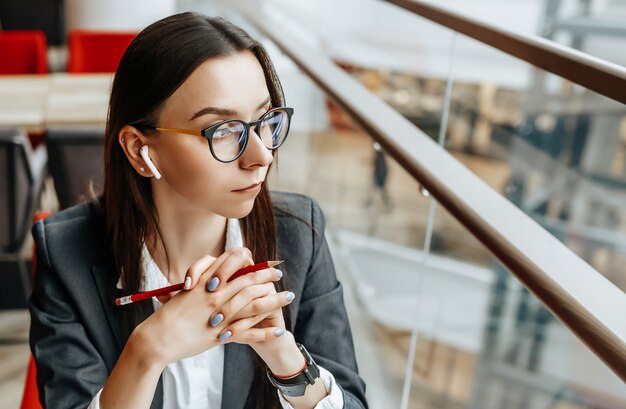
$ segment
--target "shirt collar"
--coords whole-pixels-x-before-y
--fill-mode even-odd
[[[168,281],[166,277],[161,271],[153,259],[144,242],[142,248],[141,264],[142,274],[142,278],[139,291],[147,291],[171,285]],[[244,244],[239,219],[227,219],[225,250],[237,247],[243,247]],[[121,276],[116,286],[121,289],[122,288]]]

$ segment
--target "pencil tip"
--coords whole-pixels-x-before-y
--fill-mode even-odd
[[[274,267],[278,265],[283,263],[285,261],[283,260],[274,260],[276,261],[272,261],[268,263],[271,266],[269,267]]]

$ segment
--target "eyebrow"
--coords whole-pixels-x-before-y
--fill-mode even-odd
[[[207,107],[202,109],[196,113],[191,117],[190,121],[204,115],[211,114],[215,115],[235,117],[239,115],[238,111],[232,109],[212,107]],[[257,111],[264,107],[271,100],[269,95],[261,104],[259,104],[255,111]]]

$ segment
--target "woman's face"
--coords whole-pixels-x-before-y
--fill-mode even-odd
[[[152,179],[155,198],[178,201],[177,205],[208,211],[230,218],[241,218],[250,212],[260,188],[244,191],[240,190],[264,181],[273,157],[256,133],[251,128],[245,152],[236,160],[227,164],[217,161],[212,155],[206,139],[202,137],[172,132],[162,132],[156,137],[150,139],[150,155],[162,175],[162,180]],[[209,60],[200,65],[178,89],[166,101],[160,113],[157,127],[184,128],[200,130],[227,119],[237,119],[249,122],[256,120],[271,108],[270,96],[262,69],[256,57],[249,50],[229,56]]]

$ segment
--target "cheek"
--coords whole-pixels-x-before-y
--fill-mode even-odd
[[[231,218],[241,218],[251,211],[254,200],[231,192],[233,188],[238,188],[241,183],[236,162],[227,164],[220,163],[213,158],[207,145],[199,144],[176,144],[176,146],[168,146],[164,154],[160,154],[160,166],[166,182],[172,190],[196,207]]]
[[[205,201],[213,197],[223,195],[229,184],[224,174],[224,166],[211,156],[208,146],[202,143],[186,143],[168,147],[165,155],[161,155],[161,159],[164,177],[169,185],[182,196],[195,202],[199,200]]]

